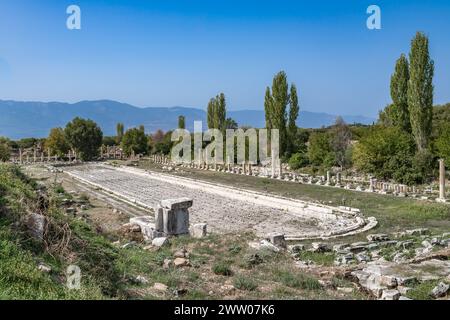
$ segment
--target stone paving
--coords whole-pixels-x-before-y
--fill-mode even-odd
[[[191,223],[207,223],[209,231],[221,233],[238,232],[254,230],[259,237],[271,232],[280,232],[292,237],[300,237],[313,238],[334,235],[362,229],[366,224],[359,214],[349,211],[335,210],[329,207],[308,204],[300,201],[259,194],[244,190],[162,174],[148,172],[133,168],[116,168],[111,166],[90,164],[77,166],[65,167],[64,171],[73,177],[87,184],[107,191],[129,203],[134,203],[147,208],[153,208],[163,199],[187,197],[193,199],[193,206],[190,210],[191,216]]]

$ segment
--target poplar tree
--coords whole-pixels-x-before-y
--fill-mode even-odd
[[[178,128],[181,129],[185,129],[185,117],[181,115],[178,118]]]
[[[117,123],[116,128],[116,143],[119,144],[121,143],[122,138],[124,134],[124,124],[122,123]]]
[[[395,71],[391,78],[390,91],[393,104],[389,113],[386,114],[392,119],[389,119],[392,124],[406,132],[411,132],[411,127],[410,116],[408,106],[408,92],[409,70],[409,65],[406,56],[402,54],[400,58],[396,61]]]
[[[410,55],[410,68],[409,72],[410,76],[408,86],[407,96],[412,132],[419,152],[426,150],[429,144],[429,140],[432,129],[433,103],[433,93],[434,89],[433,85],[434,67],[434,63],[429,54],[429,39],[422,33],[418,32],[412,41]]]
[[[288,124],[288,153],[292,153],[293,152],[295,137],[297,132],[297,128],[296,121],[298,117],[299,113],[299,105],[298,101],[297,90],[295,84],[292,84],[290,90],[290,104]]]
[[[269,87],[266,88],[266,89],[264,105],[265,113],[265,117],[266,127],[269,131],[269,133],[271,128],[272,130],[272,111],[273,99],[271,93],[271,91]]]
[[[287,77],[284,71],[281,71],[274,77],[272,87],[272,95],[273,101],[271,111],[271,123],[274,129],[279,129],[280,145],[280,153],[282,156],[286,152],[287,140],[287,127],[286,129],[287,116],[286,111],[289,100],[288,86]]]

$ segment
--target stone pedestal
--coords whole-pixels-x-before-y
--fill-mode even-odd
[[[167,235],[176,235],[189,234],[189,208],[193,205],[193,200],[188,198],[180,198],[178,199],[174,199],[162,200],[159,205],[155,211],[155,227],[157,231],[163,232]]]

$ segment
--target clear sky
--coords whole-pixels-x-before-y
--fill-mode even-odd
[[[435,82],[435,103],[450,102],[450,0],[391,0],[303,1],[269,0],[146,0],[1,0],[0,5],[0,99],[76,102],[80,100],[111,99],[147,107],[191,106],[204,108],[210,97],[222,91],[227,95],[229,109],[261,109],[263,105],[265,87],[270,84],[274,74],[280,70],[285,70],[290,81],[295,82],[300,94],[301,109],[310,111],[373,116],[390,101],[389,82],[395,61],[401,54],[409,51],[410,40],[419,29],[429,35],[431,43],[431,53],[436,65]],[[382,12],[382,30],[367,30],[366,25],[366,8],[372,4],[380,5]],[[68,30],[66,26],[66,8],[73,3],[81,7],[82,14],[82,30]]]

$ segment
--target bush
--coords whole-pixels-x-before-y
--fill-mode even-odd
[[[289,165],[291,169],[295,170],[306,166],[309,164],[309,160],[307,154],[303,153],[294,153],[289,160]]]
[[[335,162],[335,158],[334,153],[331,147],[331,137],[329,133],[316,132],[316,133],[311,134],[309,141],[308,155],[310,163],[313,165],[320,166],[330,167],[334,166]]]
[[[103,134],[100,128],[94,121],[90,120],[82,119],[77,117],[68,123],[64,131],[66,139],[69,145],[74,149],[80,154],[80,158],[85,161],[92,160],[99,154],[99,149],[102,143],[103,138]]]
[[[9,161],[10,157],[10,143],[8,139],[6,138],[0,137],[0,161],[5,162]]]
[[[364,172],[373,174],[379,178],[386,180],[393,179],[401,183],[410,184],[422,182],[424,178],[421,172],[417,168],[413,166],[413,160],[415,156],[415,144],[411,135],[395,127],[390,127],[374,126],[359,142],[354,148],[353,155],[353,161],[356,168]]]
[[[140,128],[134,128],[126,131],[122,139],[121,145],[124,152],[129,157],[133,152],[136,154],[146,154],[148,150],[148,139],[144,131]]]
[[[284,285],[289,287],[302,289],[307,290],[318,290],[322,288],[320,284],[317,279],[301,273],[294,273],[289,271],[283,270],[276,270],[275,274],[279,281]]]
[[[251,278],[247,276],[239,275],[234,280],[234,286],[238,289],[243,290],[252,291],[256,290],[257,286],[257,285]]]
[[[214,265],[212,269],[213,273],[217,275],[230,276],[232,275],[232,272],[228,264],[224,262],[219,262]]]

